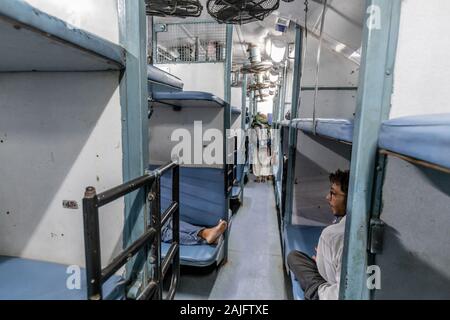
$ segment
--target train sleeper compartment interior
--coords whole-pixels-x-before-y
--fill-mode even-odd
[[[450,114],[440,114],[411,116],[391,119],[382,123],[378,144],[380,153],[379,166],[383,169],[379,176],[376,202],[383,204],[379,211],[374,213],[383,227],[381,246],[370,248],[375,255],[373,263],[379,266],[383,273],[381,280],[381,290],[375,290],[371,298],[376,300],[395,299],[450,299],[450,274],[449,270],[450,258],[448,252],[450,245],[448,234],[450,226],[450,217],[448,213],[450,202]]]
[[[231,113],[230,106],[221,99],[210,93],[198,92],[158,92],[153,94],[153,107],[154,111],[149,124],[150,169],[171,160],[172,148],[180,142],[171,139],[174,130],[180,129],[189,132],[192,140],[201,138],[194,130],[194,122],[201,122],[203,134],[210,129],[216,129],[223,133],[230,127]],[[222,161],[222,164],[182,164],[180,168],[180,219],[191,224],[209,227],[216,225],[220,219],[228,221],[230,228],[229,213],[229,202],[231,186],[227,186],[227,181],[225,166]],[[226,254],[227,231],[217,245],[182,245],[180,249],[180,264],[202,267],[220,263]],[[161,179],[162,195],[162,211],[164,211],[170,201],[171,193],[170,175]],[[162,255],[164,256],[169,248],[169,244],[162,243]],[[203,148],[207,147],[213,141],[203,141]],[[227,144],[224,134],[222,143]],[[194,152],[190,153],[194,159]],[[192,152],[195,147],[192,143]],[[225,120],[228,113],[228,121]]]
[[[316,135],[314,135],[314,124],[313,119],[304,118],[300,119],[294,119],[290,122],[290,126],[297,129],[299,134],[297,145],[294,191],[293,210],[291,225],[287,222],[284,226],[283,238],[285,259],[292,250],[299,250],[311,256],[315,254],[314,249],[317,245],[322,231],[326,226],[331,224],[333,218],[325,198],[329,188],[328,174],[338,169],[346,170],[350,168],[351,146],[353,138],[353,120],[343,119],[320,118],[316,119]],[[297,300],[304,300],[304,294],[298,282],[293,274],[289,271],[293,292],[293,298]]]

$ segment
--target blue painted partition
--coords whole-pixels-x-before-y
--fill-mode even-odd
[[[389,120],[382,123],[379,139],[379,147],[386,150],[441,166],[445,168],[450,168],[450,114],[439,114],[435,115],[425,115],[405,117]]]
[[[289,271],[286,260],[288,255],[291,251],[296,250],[305,253],[311,257],[316,254],[314,249],[317,245],[322,231],[323,231],[324,227],[307,226],[293,225],[285,225],[283,234],[284,240],[283,238],[284,256],[286,265],[286,269],[288,270],[292,285],[293,292],[293,296],[295,300],[304,300],[304,294],[301,288],[299,282],[295,278],[292,272]]]
[[[86,300],[86,279],[85,270],[81,269],[80,289],[68,289],[67,284],[70,276],[75,274],[73,270],[68,270],[68,266],[54,263],[12,257],[0,256],[0,300]],[[107,299],[120,299],[124,298],[124,286],[121,284],[122,278],[118,276],[113,276],[103,285],[104,297]],[[76,283],[69,281],[70,285]]]

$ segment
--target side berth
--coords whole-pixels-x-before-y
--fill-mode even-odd
[[[407,157],[431,165],[438,166],[446,170],[450,171],[450,114],[439,114],[437,115],[426,115],[405,117],[389,120],[382,123],[379,139],[379,149],[401,157]]]
[[[382,290],[375,290],[370,298],[376,300],[405,299],[415,300],[420,299],[443,300],[450,298],[448,287],[450,272],[447,267],[450,263],[448,231],[450,227],[450,217],[448,213],[450,202],[450,113],[442,114],[410,116],[392,119],[382,122],[378,141],[379,153],[377,166],[378,170],[374,184],[376,204],[373,206],[371,220],[383,230],[382,239],[370,245],[370,251],[373,255],[373,262],[383,270]]]
[[[315,255],[315,248],[317,245],[322,231],[325,227],[313,226],[289,225],[285,225],[283,234],[284,252],[285,261],[289,276],[291,280],[293,297],[296,300],[304,300],[304,293],[299,283],[292,272],[289,271],[286,260],[289,253],[294,250],[300,251],[310,256],[311,257]]]
[[[317,118],[315,125],[315,133],[320,136],[330,139],[333,139],[345,143],[352,143],[353,137],[354,121],[349,119],[335,119]],[[291,121],[291,126],[309,134],[314,134],[314,123],[313,119],[309,118],[303,119],[295,119]]]
[[[324,228],[331,223],[332,216],[325,199],[329,186],[328,173],[338,169],[348,169],[350,161],[354,122],[348,119],[340,119],[318,118],[314,121],[311,117],[291,120],[289,126],[306,134],[300,135],[297,142],[297,154],[295,179],[299,182],[294,187],[293,216],[292,221],[285,223],[283,227],[283,247],[286,266],[292,284],[293,296],[294,300],[304,300],[304,293],[299,283],[287,266],[287,257],[291,251],[297,250],[309,255],[313,256],[321,234]],[[320,162],[324,159],[328,159],[328,162]]]

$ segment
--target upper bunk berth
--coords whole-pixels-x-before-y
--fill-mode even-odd
[[[226,102],[213,94],[204,92],[192,91],[184,91],[180,92],[157,92],[153,94],[153,104],[156,106],[164,105],[181,108],[188,108],[192,107],[205,108],[222,108],[228,105]]]
[[[379,148],[387,151],[401,157],[405,157],[428,166],[433,166],[443,171],[450,173],[450,113],[446,114],[426,115],[404,117],[389,120],[382,123],[379,139]]]
[[[153,83],[164,86],[170,87],[179,90],[183,90],[184,84],[181,79],[156,67],[152,65],[148,65],[147,68],[147,75],[149,83],[149,84]]]
[[[19,72],[42,71],[52,72],[71,71],[93,71],[120,70],[124,68],[125,62],[125,50],[120,46],[92,34],[70,25],[64,21],[49,15],[33,7],[22,0],[1,0],[0,5],[0,72]]]
[[[337,119],[317,118],[315,125],[315,133],[320,136],[331,139],[350,144],[352,143],[353,137],[354,121],[350,119]],[[304,132],[309,133],[314,133],[314,120],[310,118],[305,118],[301,119],[295,119],[291,121],[291,127],[296,128]]]

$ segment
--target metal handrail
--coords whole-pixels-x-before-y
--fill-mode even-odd
[[[179,165],[172,162],[152,172],[99,194],[97,194],[94,187],[87,187],[83,201],[84,239],[85,243],[87,294],[89,300],[99,300],[103,299],[102,285],[141,250],[145,249],[147,259],[150,251],[153,255],[151,260],[156,271],[153,278],[149,280],[137,299],[162,298],[162,283],[171,261],[173,266],[171,285],[168,297],[173,300],[179,277]],[[101,254],[99,220],[99,208],[108,204],[132,192],[144,187],[148,194],[147,201],[152,202],[152,225],[146,225],[144,234],[116,257],[110,264],[103,269],[101,267]],[[172,203],[165,212],[161,221],[160,203],[161,199],[160,177],[165,173],[172,169]],[[166,258],[163,262],[164,273],[161,269],[161,227],[173,216],[173,238],[172,245]]]

